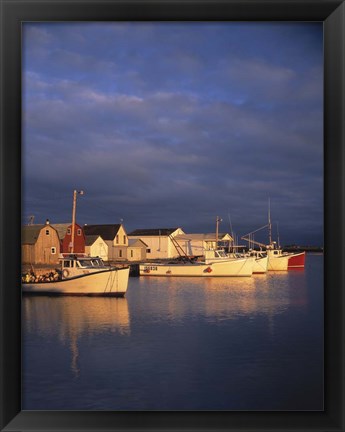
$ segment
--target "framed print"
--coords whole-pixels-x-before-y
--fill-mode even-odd
[[[1,8],[1,346],[1,430],[177,430],[344,430],[344,267],[344,198],[345,4],[341,1],[131,1],[33,1],[1,0]]]

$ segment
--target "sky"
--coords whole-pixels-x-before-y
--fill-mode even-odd
[[[45,23],[23,23],[22,66],[23,95],[22,138],[22,220],[25,225],[33,215],[35,223],[65,223],[71,221],[73,190],[84,190],[84,195],[77,198],[77,221],[80,225],[123,223],[128,233],[134,229],[180,227],[187,233],[215,232],[216,216],[221,217],[220,232],[233,232],[239,237],[267,224],[269,200],[274,238],[282,244],[323,245],[323,23],[245,22],[125,22]],[[268,241],[265,230],[254,238]]]

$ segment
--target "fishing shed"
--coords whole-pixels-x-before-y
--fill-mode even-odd
[[[22,264],[57,264],[59,261],[60,245],[60,241],[57,230],[49,224],[48,219],[46,224],[39,224],[23,226],[22,229],[22,237],[21,241],[22,247]]]

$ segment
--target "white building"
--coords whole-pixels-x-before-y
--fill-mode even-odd
[[[174,258],[180,256],[175,245],[174,239],[176,236],[184,234],[183,230],[180,228],[159,228],[157,229],[138,229],[128,234],[128,238],[131,240],[141,240],[147,245],[146,252],[146,259],[161,259]]]
[[[191,256],[203,256],[205,250],[216,249],[217,244],[216,239],[215,233],[209,233],[207,234],[199,233],[197,234],[181,234],[176,236],[175,239],[184,251],[186,255]],[[218,242],[225,243],[229,243],[233,241],[232,237],[228,234],[218,234]]]
[[[103,225],[84,225],[84,232],[86,236],[95,235],[100,236],[104,240],[108,247],[108,261],[114,261],[125,260],[127,255],[128,239],[127,234],[122,224],[107,224]]]
[[[129,239],[128,241],[127,256],[127,260],[130,261],[142,261],[146,260],[146,251],[148,246],[142,240],[138,239]]]
[[[108,261],[108,247],[107,243],[103,240],[101,236],[93,235],[89,235],[85,237],[85,253],[90,256],[98,256],[104,260],[104,261]]]

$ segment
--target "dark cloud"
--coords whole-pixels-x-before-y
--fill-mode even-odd
[[[215,215],[223,216],[224,229],[229,230],[231,220],[234,229],[243,234],[266,223],[268,198],[271,198],[272,218],[279,221],[281,240],[287,243],[322,243],[323,194],[322,25],[308,24],[231,23],[225,24],[79,23],[26,23],[24,27],[23,145],[24,219],[33,213],[40,222],[47,217],[60,223],[70,219],[73,188],[85,189],[85,195],[78,202],[78,220],[82,223],[116,223],[123,218],[127,229],[161,226],[180,226],[190,232],[214,230]]]

